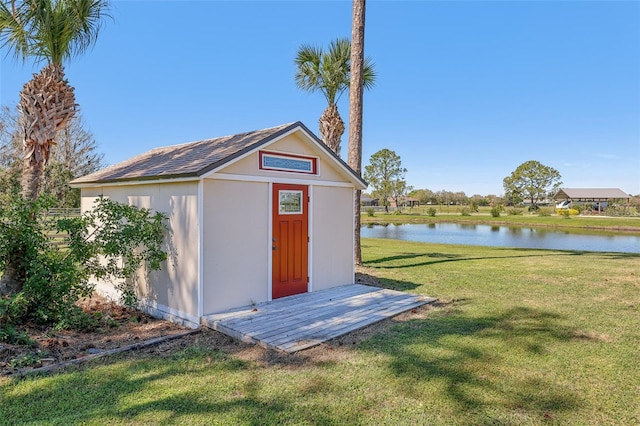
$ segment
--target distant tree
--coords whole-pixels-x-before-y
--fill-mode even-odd
[[[519,199],[525,199],[530,201],[532,208],[536,208],[539,201],[540,201],[555,194],[562,183],[560,173],[555,169],[532,160],[524,163],[519,166],[508,176],[504,178],[503,185],[505,192],[505,197],[514,202]]]
[[[465,193],[461,191],[457,192],[443,190],[436,192],[436,199],[438,200],[438,204],[455,205],[460,205],[467,204],[468,198]]]
[[[324,96],[328,104],[319,120],[319,129],[322,140],[332,151],[339,155],[340,151],[341,138],[345,129],[344,123],[338,111],[337,103],[342,94],[350,87],[350,74],[351,46],[347,37],[331,41],[328,51],[324,52],[322,48],[310,45],[301,45],[294,60],[296,68],[295,80],[298,88],[310,92],[320,91]],[[364,89],[373,87],[375,79],[375,74],[372,62],[366,58],[362,74]]]
[[[76,114],[72,119],[58,134],[57,139],[58,143],[54,146],[49,163],[45,169],[43,188],[43,192],[53,195],[58,202],[59,207],[79,207],[80,199],[80,189],[70,189],[69,182],[74,179],[96,171],[104,166],[104,154],[98,151],[96,142],[92,134],[84,128],[84,124],[80,115]]]
[[[503,198],[494,194],[490,194],[485,197],[487,198],[489,202],[489,206],[495,206],[502,205],[504,201]]]
[[[475,194],[469,198],[469,203],[475,203],[476,206],[488,206],[489,204],[489,199],[479,194]]]
[[[396,183],[391,185],[391,197],[394,201],[397,209],[400,210],[402,209],[404,199],[407,195],[409,191],[411,191],[412,187],[408,185],[405,180],[397,180]]]
[[[4,203],[8,202],[8,197],[12,194],[20,192],[20,181],[22,166],[21,160],[22,144],[20,137],[17,111],[6,106],[0,107],[0,203]]]
[[[53,195],[56,199],[59,207],[79,207],[79,190],[70,188],[68,184],[70,180],[91,173],[103,167],[103,154],[98,151],[96,142],[92,134],[85,129],[81,116],[77,113],[56,136],[57,144],[53,145],[48,163],[44,171],[41,192]],[[8,197],[20,191],[20,181],[22,165],[22,143],[20,135],[21,129],[18,120],[18,111],[5,106],[0,111],[0,199]]]
[[[409,196],[418,199],[421,204],[431,204],[436,203],[435,196],[433,192],[428,189],[415,189],[409,192]]]
[[[382,149],[371,156],[369,165],[365,166],[364,178],[374,189],[373,193],[382,201],[386,211],[388,212],[389,200],[387,199],[396,197],[400,193],[406,193],[407,187],[404,177],[407,170],[402,166],[400,157],[393,151],[388,149]]]
[[[453,193],[453,200],[455,204],[459,205],[463,205],[468,204],[468,198],[465,193],[466,192],[460,191]]]

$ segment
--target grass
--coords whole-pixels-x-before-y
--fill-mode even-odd
[[[198,345],[175,352],[166,358],[130,355],[49,376],[0,380],[0,424],[297,424],[420,424],[477,425],[537,424],[623,425],[640,424],[640,353],[640,255],[478,247],[363,239],[363,253],[368,272],[381,278],[383,286],[440,298],[435,308],[423,310],[357,344],[312,349],[289,358],[296,362],[265,363],[266,352],[254,359]]]
[[[640,233],[640,216],[626,217],[614,217],[591,215],[565,217],[555,214],[551,216],[541,216],[529,213],[523,209],[521,215],[510,215],[504,212],[498,217],[492,217],[486,208],[482,207],[479,212],[466,216],[462,215],[462,206],[437,206],[437,216],[429,216],[425,206],[410,208],[405,208],[401,214],[389,213],[382,211],[375,212],[374,216],[369,216],[364,207],[361,216],[361,224],[390,223],[435,223],[439,222],[454,223],[481,223],[499,225],[522,226],[535,226],[590,229],[601,230],[605,229],[612,230],[622,230]]]

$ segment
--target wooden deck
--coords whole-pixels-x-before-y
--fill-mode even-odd
[[[344,286],[286,297],[272,301],[205,316],[201,320],[202,325],[217,330],[240,340],[289,353],[297,352],[422,305],[435,301],[435,299],[406,293],[358,284]]]

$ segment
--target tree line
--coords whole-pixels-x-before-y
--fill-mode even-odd
[[[370,164],[365,167],[364,177],[369,183],[372,189],[371,195],[379,200],[379,204],[384,206],[387,211],[392,200],[398,208],[410,197],[416,199],[420,204],[471,205],[479,206],[517,205],[529,200],[529,205],[534,209],[541,203],[553,197],[562,183],[560,173],[555,169],[533,160],[521,164],[508,176],[503,179],[503,186],[506,196],[489,195],[483,196],[478,194],[468,197],[464,192],[434,191],[427,189],[414,189],[405,181],[406,168],[402,167],[401,158],[394,151],[385,148],[373,154],[370,159]]]

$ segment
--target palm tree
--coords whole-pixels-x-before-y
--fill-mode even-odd
[[[341,138],[345,129],[344,123],[338,111],[337,103],[343,93],[349,88],[350,80],[351,47],[348,39],[342,38],[331,42],[327,52],[318,47],[307,45],[301,45],[294,62],[297,68],[295,76],[296,85],[301,89],[310,92],[320,91],[327,101],[328,105],[319,119],[319,129],[323,142],[339,156]],[[364,62],[363,73],[363,83],[365,89],[373,87],[375,79],[375,72],[372,62],[367,58]]]
[[[24,134],[22,188],[24,198],[34,200],[39,195],[43,172],[58,131],[62,129],[74,115],[76,110],[74,90],[65,78],[63,62],[75,55],[83,53],[95,44],[103,18],[108,15],[109,0],[0,0],[0,41],[12,51],[16,57],[25,61],[29,58],[47,62],[46,66],[28,82],[24,86],[20,94],[19,106]]]
[[[366,0],[353,0],[352,27],[351,77],[350,85],[358,89],[350,91],[349,139],[348,150],[348,165],[360,175],[362,167],[362,129],[364,76],[366,64],[364,56],[364,40]],[[354,200],[354,263],[361,266],[362,262],[360,232],[361,220],[361,191],[357,191]]]
[[[64,128],[74,115],[76,110],[74,91],[64,76],[63,61],[75,55],[83,53],[95,44],[103,17],[108,16],[108,0],[0,0],[0,42],[14,53],[16,57],[25,61],[29,58],[47,62],[43,69],[25,84],[20,94],[19,107],[21,114],[21,129],[23,140],[22,196],[28,200],[35,200],[39,195],[45,166],[47,162],[58,131]],[[27,248],[23,246],[16,246],[12,252],[10,260],[6,263],[0,283],[0,296],[21,291],[25,274],[24,260]]]

